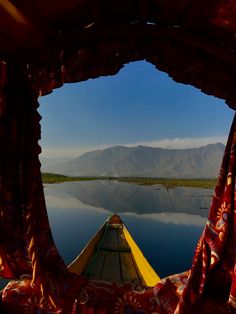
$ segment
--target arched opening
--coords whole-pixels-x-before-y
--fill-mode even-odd
[[[141,157],[136,155],[131,155],[130,160],[125,158],[119,150],[120,165],[116,159],[118,153],[112,146],[120,145],[125,148],[124,154],[128,154],[126,149],[142,146],[180,149],[195,148],[221,142],[225,144],[233,114],[232,110],[224,105],[222,100],[204,94],[195,88],[174,82],[167,74],[157,71],[150,63],[139,61],[125,66],[116,76],[106,77],[65,86],[49,95],[41,98],[40,112],[42,116],[42,137],[41,144],[43,148],[42,156],[51,158],[42,161],[42,171],[81,177],[97,177],[104,180],[77,183],[54,186],[48,186],[44,189],[55,240],[59,251],[68,265],[78,254],[106,218],[115,211],[121,214],[135,238],[141,244],[143,251],[160,277],[181,272],[190,267],[195,246],[205,224],[213,192],[214,183],[210,190],[199,187],[194,189],[180,187],[168,190],[162,185],[146,187],[111,181],[111,177],[124,177],[195,178],[217,178],[224,149],[217,150],[217,144],[214,151],[206,150],[200,153],[208,156],[199,160],[199,156],[191,151],[187,157],[183,157],[171,167],[174,158],[169,155],[170,161],[161,165],[163,172],[153,167],[154,160],[148,160],[146,167],[150,172],[142,172],[148,154],[143,150],[138,153],[144,155],[141,163],[136,164]],[[85,153],[105,149],[109,155],[113,154],[113,159],[102,156],[96,166],[96,158],[92,160],[95,166],[84,159],[82,169],[78,162],[77,167],[72,161]],[[188,168],[188,172],[184,172],[184,168]],[[169,258],[171,253],[173,258]]]

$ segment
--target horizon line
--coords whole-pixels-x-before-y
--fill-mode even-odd
[[[84,147],[77,146],[67,147],[44,147],[42,144],[42,153],[40,154],[40,158],[44,158],[53,159],[57,158],[62,159],[69,159],[76,158],[88,152],[107,149],[108,148],[116,146],[130,147],[134,147],[141,146],[154,148],[175,149],[184,149],[199,148],[211,144],[215,144],[220,143],[224,145],[226,144],[227,136],[211,136],[213,137],[183,138],[175,138],[171,139],[167,138],[157,140],[147,141],[142,141],[133,143],[129,143],[123,144],[125,143],[109,144],[102,144]]]

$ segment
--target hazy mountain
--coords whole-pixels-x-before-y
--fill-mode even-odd
[[[77,158],[65,163],[43,168],[42,170],[73,176],[140,176],[144,177],[189,178],[206,178],[217,177],[219,172],[225,147],[222,143],[217,143],[198,148],[184,149],[169,149],[146,147],[143,146],[131,147],[116,146],[101,150],[86,153]]]

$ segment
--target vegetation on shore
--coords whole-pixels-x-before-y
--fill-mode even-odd
[[[136,183],[142,185],[154,185],[156,184],[161,185],[167,188],[182,187],[191,187],[210,188],[214,188],[216,184],[216,178],[211,179],[203,179],[205,178],[197,179],[187,179],[167,178],[118,178],[119,181],[125,182]]]
[[[166,188],[183,187],[189,187],[210,188],[214,188],[216,184],[216,178],[212,179],[180,179],[158,178],[153,178],[131,177],[70,177],[58,174],[46,173],[42,173],[42,178],[44,183],[60,183],[68,181],[80,181],[103,180],[113,180],[122,182],[133,183],[141,185],[161,185]]]
[[[72,181],[86,181],[93,180],[97,180],[100,178],[92,177],[69,177],[64,175],[51,173],[42,173],[42,177],[43,183],[47,183],[49,184],[56,183],[60,183]]]

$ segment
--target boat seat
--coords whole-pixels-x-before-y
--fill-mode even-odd
[[[130,247],[112,247],[108,246],[110,247],[100,247],[99,249],[100,251],[111,252],[126,252],[130,253],[131,251]]]

